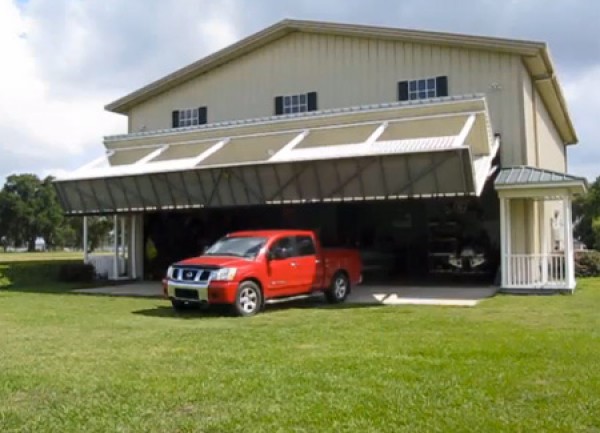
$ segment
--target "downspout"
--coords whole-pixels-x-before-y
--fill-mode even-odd
[[[540,151],[538,131],[538,122],[537,91],[533,80],[531,80],[532,101],[533,119],[534,141],[535,150],[536,158],[536,167],[540,168]]]
[[[536,162],[536,167],[540,167],[541,158],[540,153],[540,149],[538,127],[538,113],[537,90],[533,79],[531,79],[532,104],[533,118],[534,143]],[[538,252],[536,249],[543,253],[543,247],[542,243],[545,221],[540,221],[543,217],[544,213],[542,209],[545,205],[543,201],[536,201],[533,205],[534,217],[533,215],[534,224],[537,224],[538,228],[537,232],[538,238],[537,246],[534,239],[532,239],[534,253]]]

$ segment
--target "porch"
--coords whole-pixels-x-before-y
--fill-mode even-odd
[[[500,201],[501,271],[501,291],[516,293],[573,292],[576,286],[574,267],[572,208],[573,197],[584,192],[587,187],[585,179],[562,173],[525,166],[505,168],[501,170],[495,182]]]

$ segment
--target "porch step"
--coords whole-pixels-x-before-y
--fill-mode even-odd
[[[532,288],[500,288],[498,292],[502,294],[519,295],[571,295],[574,293],[574,289],[562,288],[538,288],[540,289]]]

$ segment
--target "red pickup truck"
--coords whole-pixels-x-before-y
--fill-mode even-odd
[[[163,282],[163,290],[176,310],[190,305],[213,304],[230,304],[237,315],[250,316],[259,312],[265,304],[281,302],[310,296],[317,292],[323,292],[330,303],[343,302],[353,286],[361,282],[361,263],[358,251],[349,249],[322,249],[315,232],[294,230],[270,230],[266,231],[247,231],[228,234],[206,250],[203,255],[181,261],[170,266]]]

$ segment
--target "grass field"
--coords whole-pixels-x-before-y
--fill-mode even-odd
[[[22,286],[0,291],[0,432],[12,432],[516,432],[600,432],[600,280],[584,280],[575,296],[523,297],[498,296],[473,309],[428,307],[371,307],[339,308],[284,306],[246,320],[206,313],[174,314],[162,300],[97,297],[59,293],[68,286],[53,284]]]
[[[83,252],[12,252],[4,253],[0,251],[0,263],[27,262],[37,261],[66,260],[83,260]]]

